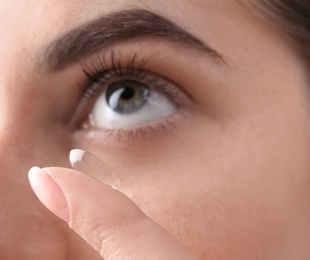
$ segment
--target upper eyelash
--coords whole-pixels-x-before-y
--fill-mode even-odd
[[[164,84],[156,84],[164,77],[156,76],[155,75],[150,79],[146,80],[150,72],[145,71],[145,67],[147,63],[147,60],[143,58],[138,60],[138,54],[134,53],[125,63],[122,60],[122,54],[111,51],[108,55],[104,54],[93,59],[89,66],[86,65],[82,66],[82,70],[89,82],[84,89],[82,96],[82,100],[86,102],[96,94],[102,87],[105,83],[114,77],[121,77],[123,76],[136,78],[140,80],[145,80],[147,84],[153,85],[160,92],[166,95],[171,101],[175,102],[178,96],[178,92],[166,80]]]
[[[90,66],[92,67],[86,66],[83,67],[83,71],[86,76],[90,80],[94,83],[102,83],[102,80],[110,80],[104,77],[108,72],[114,72],[116,76],[141,76],[141,72],[143,71],[146,64],[146,59],[137,60],[137,54],[135,53],[131,56],[123,66],[122,61],[122,56],[120,52],[117,57],[115,51],[111,51],[109,57],[111,65],[108,65],[107,60],[105,56],[99,56],[93,60]]]
[[[80,85],[81,91],[79,105],[77,109],[76,115],[78,115],[77,126],[80,129],[84,129],[89,127],[89,114],[97,96],[108,86],[108,82],[121,77],[125,79],[129,77],[135,80],[140,80],[147,84],[149,84],[155,91],[164,95],[175,105],[179,112],[178,115],[186,116],[183,110],[185,106],[184,99],[179,97],[182,92],[177,85],[175,85],[173,81],[159,73],[153,72],[152,68],[146,58],[142,58],[136,53],[131,54],[131,56],[125,58],[121,52],[112,51],[92,58],[90,62],[81,64],[81,68],[87,79],[87,81]],[[176,128],[172,120],[166,119],[159,124],[158,122],[151,125],[120,129],[102,129],[96,133],[101,133],[107,135],[112,135],[119,140],[127,137],[126,141],[134,141],[132,139],[150,136],[154,137],[158,130],[160,131],[164,130],[167,131]]]
[[[83,89],[82,97],[82,101],[86,101],[91,98],[100,90],[102,85],[108,81],[114,76],[127,76],[136,77],[142,79],[147,75],[144,71],[144,67],[146,63],[145,59],[138,60],[136,52],[131,56],[123,66],[122,62],[122,56],[119,52],[117,57],[115,51],[111,51],[108,57],[109,63],[108,63],[106,55],[104,54],[93,59],[90,65],[82,64],[82,70],[84,74],[89,81]]]

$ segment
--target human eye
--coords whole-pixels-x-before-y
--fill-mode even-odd
[[[88,80],[82,96],[83,115],[81,125],[84,130],[102,132],[106,133],[110,136],[123,140],[128,140],[128,136],[139,138],[152,135],[157,135],[157,130],[170,130],[175,128],[174,121],[182,114],[182,105],[185,99],[181,90],[170,80],[147,69],[148,61],[135,54],[124,57],[121,52],[117,53],[113,51],[112,52],[99,56],[92,60],[91,64],[87,64],[83,66],[83,71]]]

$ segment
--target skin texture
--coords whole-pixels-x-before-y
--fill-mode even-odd
[[[33,164],[42,167],[55,166],[68,167],[69,149],[82,148],[97,154],[116,172],[121,181],[121,191],[136,203],[141,210],[168,231],[187,249],[200,259],[309,259],[310,175],[309,147],[310,131],[306,70],[292,48],[273,27],[253,15],[249,9],[232,1],[150,1],[54,0],[44,1],[0,0],[0,143],[1,147],[0,220],[0,259],[100,259],[99,255],[61,220],[49,212],[36,198],[27,179],[27,172]],[[44,73],[34,69],[44,47],[60,35],[103,15],[130,8],[146,9],[162,15],[209,44],[224,57],[226,64],[215,62],[193,50],[171,43],[146,39],[125,42],[114,46],[115,50],[122,50],[124,57],[134,53],[147,58],[146,70],[170,79],[175,85],[182,100],[182,112],[170,117],[175,127],[164,130],[160,123],[166,120],[160,118],[154,127],[156,135],[147,133],[134,139],[87,128],[79,128],[78,123],[72,119],[81,98],[77,93],[79,83],[85,81],[80,61],[58,72]]]

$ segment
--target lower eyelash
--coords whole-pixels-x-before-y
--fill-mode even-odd
[[[157,140],[162,132],[169,133],[176,129],[175,121],[182,116],[185,116],[184,109],[184,99],[180,99],[179,96],[182,91],[177,88],[171,81],[159,76],[145,70],[146,63],[146,59],[139,59],[137,54],[132,54],[128,60],[122,61],[122,56],[120,52],[116,54],[113,50],[110,54],[106,53],[94,59],[92,63],[88,66],[84,64],[82,69],[88,80],[87,84],[85,85],[80,104],[78,110],[83,112],[78,114],[83,114],[82,118],[79,124],[78,128],[84,130],[90,139],[106,139],[108,138],[127,143],[132,143],[139,139],[139,141],[153,139]],[[96,98],[114,78],[119,80],[122,78],[127,79],[131,79],[143,82],[151,86],[155,91],[164,95],[175,105],[177,109],[175,113],[171,115],[154,122],[144,125],[135,126],[130,128],[112,129],[94,128],[89,121],[89,115]]]
[[[132,128],[116,129],[91,129],[85,128],[83,129],[89,132],[87,134],[91,141],[92,140],[97,142],[101,139],[104,140],[109,139],[115,140],[121,143],[131,144],[136,142],[137,140],[142,141],[147,141],[151,139],[156,141],[160,138],[162,133],[168,134],[172,134],[172,131],[177,129],[177,125],[175,122],[180,118],[186,116],[186,114],[182,112],[176,112],[176,114],[169,117],[169,118],[152,123],[148,125],[143,125],[136,127]]]

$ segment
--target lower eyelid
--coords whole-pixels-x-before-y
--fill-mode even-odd
[[[85,74],[89,74],[86,90],[90,90],[90,92],[84,92],[85,96],[81,99],[82,101],[77,110],[76,115],[72,121],[75,124],[77,136],[81,137],[86,142],[116,145],[116,143],[121,144],[132,144],[130,143],[138,144],[152,141],[173,133],[177,129],[179,124],[189,113],[192,101],[190,97],[184,92],[182,87],[180,87],[171,80],[160,74],[152,72],[151,67],[153,62],[149,60],[146,61],[138,58],[138,54],[133,55],[136,59],[133,63],[129,58],[124,60],[125,55],[119,54],[118,56],[114,53],[112,65],[108,54],[104,55],[106,60],[99,60],[90,65],[91,69]],[[152,84],[155,91],[164,95],[177,107],[176,111],[172,114],[156,120],[145,125],[135,126],[131,128],[111,129],[98,128],[90,126],[89,117],[98,95],[102,94],[106,86],[114,79],[123,77],[128,79],[128,77],[139,80],[139,76],[148,83]],[[90,85],[95,85],[94,89],[89,88]],[[127,71],[131,75],[123,75]],[[103,81],[100,83],[100,76],[102,76]],[[136,69],[132,65],[139,66]],[[161,69],[158,71],[166,72]],[[132,66],[127,69],[126,66]],[[110,70],[111,74],[107,74]]]
[[[94,128],[93,130],[89,121],[89,116],[96,100],[97,100],[98,92],[95,96],[90,98],[94,101],[88,102],[86,101],[85,105],[82,105],[79,110],[83,112],[79,113],[82,115],[78,121],[80,122],[77,129],[82,129],[85,131],[92,132],[93,134],[104,135],[117,140],[126,140],[124,132],[128,135],[130,140],[141,138],[142,139],[146,139],[157,136],[158,129],[163,130],[170,130],[175,128],[173,122],[176,117],[175,115],[164,117],[163,119],[159,119],[146,125],[141,127],[137,127],[133,126],[132,128],[123,129],[119,133],[117,129],[104,129]],[[159,85],[153,87],[157,93],[161,93],[160,95],[166,96],[175,106],[177,111],[172,114],[182,114],[182,111],[185,111],[186,106],[188,102],[188,99],[185,94],[182,94],[182,90],[178,90],[178,87],[174,86],[172,83],[163,81],[164,80],[157,80],[163,85]],[[104,94],[104,87],[102,87],[101,94]],[[163,122],[160,126],[159,122]],[[172,117],[174,119],[171,121]]]
[[[165,135],[169,135],[173,133],[173,131],[177,130],[180,121],[190,114],[183,108],[179,108],[175,113],[163,118],[149,124],[139,126],[131,128],[115,129],[105,129],[89,127],[89,125],[84,125],[78,132],[79,135],[83,135],[83,138],[87,138],[90,142],[101,143],[106,145],[111,144],[119,143],[126,144],[134,144],[158,140]]]
[[[94,104],[98,96],[104,92],[105,88],[104,86],[100,86],[100,83],[91,83],[93,84],[85,89],[81,99],[81,101],[77,109],[76,115],[83,114],[82,117],[85,118],[87,113],[90,112],[90,109]],[[176,89],[178,88],[171,83],[159,78],[156,85],[152,87],[159,93],[161,93],[169,98],[169,100],[177,106],[182,106],[184,102],[185,94],[181,95],[182,91]],[[140,79],[135,78],[131,76],[126,77],[119,77],[117,80],[130,79],[139,81]],[[102,84],[108,85],[112,81],[110,80]],[[146,83],[150,84],[152,83],[146,80]]]

